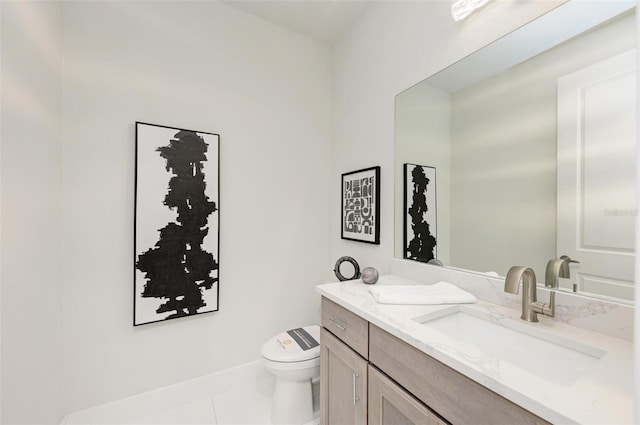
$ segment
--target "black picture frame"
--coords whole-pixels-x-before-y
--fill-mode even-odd
[[[220,221],[219,204],[220,182],[220,135],[216,134],[136,121],[135,129],[134,254],[134,274],[133,325],[137,326],[182,317],[219,311],[219,287]]]
[[[436,167],[405,163],[403,169],[404,192],[403,201],[403,258],[423,262],[428,262],[433,259],[437,259],[437,202]]]
[[[368,168],[343,173],[341,180],[341,239],[355,241],[373,244],[380,244],[380,165]]]

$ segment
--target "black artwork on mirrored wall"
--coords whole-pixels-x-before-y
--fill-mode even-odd
[[[434,167],[424,166],[406,163],[404,169],[404,258],[424,262],[437,258],[437,240],[436,187],[436,171]]]
[[[219,280],[219,211],[218,207],[219,191],[219,135],[145,123],[136,122],[136,165],[134,237],[134,326],[218,310]]]

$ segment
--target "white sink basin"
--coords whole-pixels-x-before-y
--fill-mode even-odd
[[[415,320],[434,330],[465,344],[472,345],[487,355],[553,382],[562,385],[569,385],[577,380],[606,354],[604,350],[553,334],[542,329],[535,329],[537,325],[492,315],[465,305],[457,305],[450,308],[415,318]]]

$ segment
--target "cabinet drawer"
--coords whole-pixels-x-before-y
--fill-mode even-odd
[[[368,358],[368,322],[355,314],[322,296],[321,305],[321,324],[324,327],[348,345],[359,354],[366,359]]]
[[[370,329],[370,362],[377,367],[440,415],[453,424],[548,424],[544,420],[463,375],[381,329],[371,324]]]

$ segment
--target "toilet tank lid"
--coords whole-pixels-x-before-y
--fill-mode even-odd
[[[320,327],[317,325],[311,325],[293,329],[281,333],[275,336],[262,345],[262,356],[268,360],[280,362],[295,362],[309,360],[316,358],[320,356]]]

